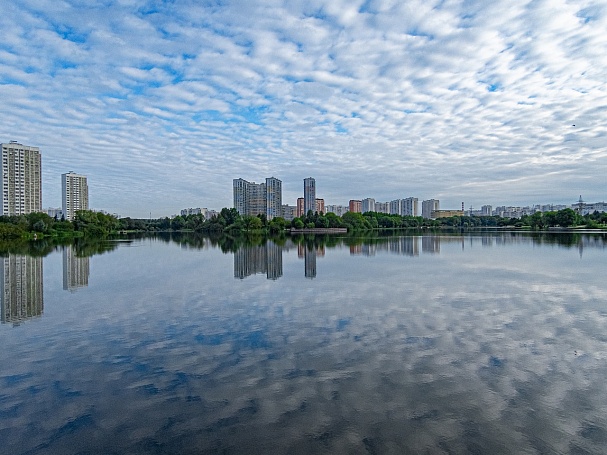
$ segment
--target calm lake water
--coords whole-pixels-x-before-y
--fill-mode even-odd
[[[607,241],[606,235],[531,235],[500,232],[480,235],[409,236],[374,239],[312,239],[246,246],[200,239],[145,239],[106,243],[102,248],[58,247],[43,257],[5,253],[3,258],[0,369],[0,454],[203,454],[207,453],[362,454],[418,453],[541,454],[605,453],[607,449]]]

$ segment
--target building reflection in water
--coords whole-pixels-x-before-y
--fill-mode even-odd
[[[265,245],[255,246],[243,246],[234,253],[234,277],[242,279],[254,274],[261,274],[265,273],[268,279],[275,280],[281,277],[283,273],[282,252],[282,248],[269,240]]]
[[[87,287],[90,273],[90,257],[80,257],[76,256],[76,251],[72,245],[64,246],[63,253],[63,289],[72,292],[76,291],[78,288]]]
[[[392,238],[389,238],[384,241],[371,243],[365,243],[361,245],[350,245],[350,254],[355,255],[374,256],[380,252],[388,252],[401,255],[412,256],[419,256],[419,241],[420,237],[396,237]]]
[[[422,252],[430,254],[440,254],[440,236],[422,236]]]
[[[21,255],[10,254],[2,259],[2,276],[0,282],[1,304],[1,322],[17,325],[24,320],[41,316],[43,312],[43,262],[42,257],[36,257]]]
[[[325,246],[321,245],[307,244],[302,243],[297,245],[298,251],[298,258],[304,258],[304,274],[306,278],[312,279],[316,277],[317,273],[317,266],[316,261],[317,257],[325,257]]]

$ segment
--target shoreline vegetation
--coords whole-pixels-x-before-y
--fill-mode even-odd
[[[268,220],[265,215],[252,216],[239,214],[234,208],[223,208],[219,214],[207,220],[201,215],[176,216],[172,218],[147,219],[119,218],[105,213],[90,211],[77,211],[74,221],[60,220],[39,212],[16,216],[0,216],[0,240],[37,240],[46,238],[69,239],[82,237],[91,238],[103,238],[113,235],[134,233],[177,232],[189,232],[237,236],[244,234],[279,236],[287,234],[338,234],[377,231],[464,229],[486,228],[491,229],[513,229],[537,231],[582,230],[607,231],[607,213],[596,212],[582,216],[569,208],[553,212],[539,212],[519,218],[503,218],[496,216],[458,216],[431,220],[420,217],[393,215],[375,212],[357,213],[349,212],[340,217],[332,213],[309,213],[305,216],[296,218],[289,222],[279,217]]]

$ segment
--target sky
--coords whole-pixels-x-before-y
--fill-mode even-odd
[[[283,203],[294,204],[303,194],[303,178],[315,177],[318,195],[328,204],[346,205],[350,199],[375,198],[378,202],[410,197],[441,200],[441,209],[490,205],[571,204],[581,195],[586,202],[605,201],[607,190],[607,1],[515,0],[501,2],[457,0],[290,0],[141,1],[129,0],[24,0],[0,2],[0,104],[0,142],[16,141],[41,148],[43,171],[43,207],[61,207],[60,174],[71,171],[88,175],[90,207],[132,217],[170,216],[187,207],[232,207],[232,179],[241,178],[259,183],[272,176],[283,181]]]

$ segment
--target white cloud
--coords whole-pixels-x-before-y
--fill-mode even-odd
[[[572,202],[581,192],[586,200],[603,200],[607,155],[603,114],[607,105],[607,57],[604,53],[607,10],[601,4],[515,1],[504,3],[468,2],[289,2],[271,1],[202,6],[195,2],[155,6],[154,10],[143,1],[84,6],[76,2],[31,1],[0,6],[0,25],[7,31],[0,47],[0,84],[5,114],[0,119],[0,137],[42,147],[44,163],[44,205],[59,205],[58,174],[71,169],[90,175],[92,205],[126,215],[171,214],[186,206],[231,206],[231,179],[246,175],[254,181],[273,175],[283,179],[286,203],[295,201],[305,176],[313,175],[327,203],[345,203],[352,198],[441,197],[446,208],[464,200],[480,205]]]

